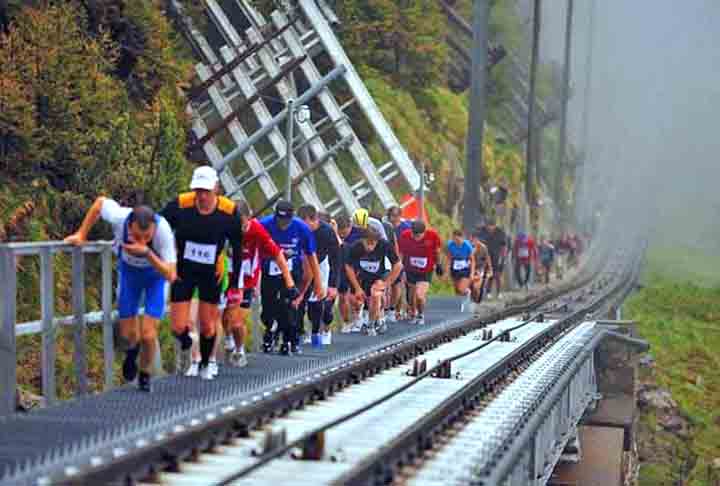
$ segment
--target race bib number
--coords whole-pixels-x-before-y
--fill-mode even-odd
[[[210,265],[214,265],[216,261],[216,253],[217,249],[216,245],[210,244],[203,244],[187,241],[185,245],[184,254],[184,259],[197,263]]]
[[[518,249],[518,256],[521,258],[525,258],[529,257],[529,249],[526,247],[522,247]]]
[[[374,261],[360,260],[359,263],[360,268],[369,273],[377,273],[379,269],[380,265],[380,261]]]
[[[150,268],[151,265],[147,258],[143,257],[137,257],[128,253],[127,251],[123,251],[122,256],[123,261],[127,264],[133,267],[138,268]]]
[[[469,268],[469,261],[467,260],[454,260],[453,263],[453,270],[459,271],[462,270]]]
[[[282,274],[282,272],[280,268],[274,260],[273,260],[269,262],[269,267],[268,274],[271,276],[277,276]],[[289,259],[288,261],[287,259],[288,270],[292,272],[293,266],[293,259]]]
[[[427,266],[428,258],[424,257],[410,257],[409,260],[411,266],[421,269],[423,269]]]

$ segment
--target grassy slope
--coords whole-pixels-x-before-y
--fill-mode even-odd
[[[652,431],[647,442],[653,453],[641,470],[641,485],[679,484],[673,481],[682,480],[682,484],[699,485],[712,484],[707,474],[713,460],[720,457],[720,375],[716,372],[720,366],[720,275],[720,257],[710,256],[685,248],[656,248],[649,251],[644,279],[645,287],[629,300],[626,307],[631,317],[639,322],[641,335],[650,342],[656,363],[654,378],[660,386],[668,388],[692,426],[690,436],[686,441],[661,431],[654,413],[641,416],[641,430]]]

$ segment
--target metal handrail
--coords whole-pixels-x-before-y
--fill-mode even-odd
[[[103,328],[104,372],[104,389],[113,388],[113,364],[114,358],[113,337],[112,282],[112,242],[105,241],[89,242],[82,246],[75,246],[59,241],[41,242],[16,242],[0,244],[0,279],[3,283],[0,293],[1,312],[0,317],[0,416],[14,412],[17,383],[17,348],[16,339],[17,335],[42,333],[41,367],[42,391],[47,404],[56,402],[55,362],[56,358],[55,334],[58,326],[69,321],[73,324],[74,342],[74,364],[77,381],[76,392],[81,395],[88,393],[86,338],[86,325],[90,315],[86,313],[85,290],[85,254],[99,254],[101,258],[102,283],[100,320]],[[40,284],[41,314],[40,326],[35,322],[17,325],[17,268],[16,259],[20,256],[40,256]],[[68,318],[55,319],[53,254],[69,252],[72,256],[72,299],[73,315]]]

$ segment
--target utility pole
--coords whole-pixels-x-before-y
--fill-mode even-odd
[[[562,89],[561,99],[562,105],[560,124],[560,137],[558,151],[558,165],[556,169],[554,180],[554,196],[556,213],[555,216],[556,229],[561,230],[563,223],[563,215],[566,205],[564,192],[562,186],[567,153],[567,124],[569,97],[569,87],[571,71],[571,56],[574,0],[567,0],[565,35],[564,58]]]
[[[594,41],[595,37],[595,16],[596,0],[590,0],[588,44],[587,50],[585,82],[582,122],[582,145],[583,157],[582,166],[577,169],[580,173],[575,176],[576,192],[575,201],[583,210],[581,214],[577,214],[578,220],[583,216],[587,216],[587,212],[586,208],[591,207],[586,200],[588,195],[586,189],[587,180],[589,171],[589,117],[591,106],[591,101]],[[576,214],[580,208],[576,207]]]
[[[420,170],[420,185],[418,195],[418,208],[419,215],[418,219],[425,221],[425,203],[425,165],[421,163]]]
[[[464,188],[464,199],[463,226],[470,232],[480,221],[482,214],[482,207],[480,197],[480,189],[483,178],[483,143],[486,102],[487,70],[488,52],[488,28],[490,12],[490,0],[474,0],[473,11],[473,33],[471,91],[468,134],[467,141],[467,163]]]
[[[288,202],[291,202],[292,194],[292,184],[291,163],[293,150],[294,126],[294,117],[295,113],[294,106],[294,99],[290,98],[287,101],[287,117],[286,140],[286,160],[287,178],[285,198]]]
[[[536,93],[536,83],[539,52],[539,42],[541,22],[541,0],[534,0],[533,17],[533,26],[532,49],[530,71],[528,110],[528,135],[526,143],[526,199],[529,210],[530,219],[528,226],[525,230],[529,230],[532,226],[532,222],[536,220],[535,216],[537,203],[535,194],[536,174],[538,170],[538,163],[534,149],[536,144],[534,131],[535,121]]]

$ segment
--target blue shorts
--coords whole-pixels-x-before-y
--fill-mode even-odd
[[[141,297],[145,293],[145,314],[156,319],[162,319],[164,315],[165,301],[165,278],[153,268],[147,269],[132,268],[127,265],[121,265],[119,272],[119,286],[118,311],[120,320],[138,316]]]
[[[451,273],[451,277],[454,281],[462,279],[470,278],[470,270],[471,269],[468,268],[461,270],[452,270]]]

